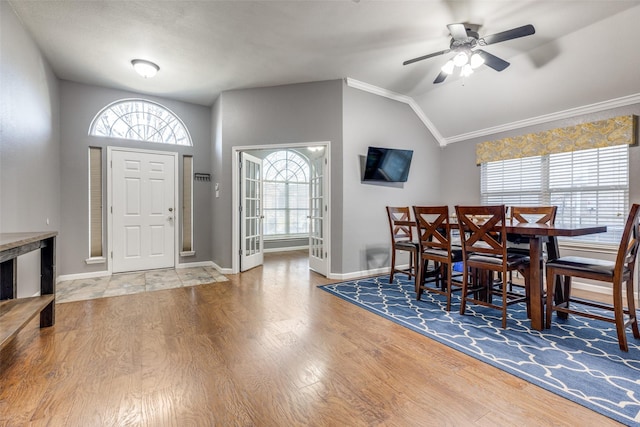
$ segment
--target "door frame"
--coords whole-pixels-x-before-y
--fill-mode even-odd
[[[155,150],[132,148],[112,146],[107,146],[107,226],[108,230],[107,235],[107,269],[108,273],[113,274],[113,258],[112,254],[113,248],[113,214],[112,210],[113,196],[113,188],[112,155],[113,151],[132,152],[146,154],[164,155],[173,157],[174,165],[174,238],[174,254],[173,267],[177,267],[179,260],[179,252],[177,243],[179,242],[179,225],[181,221],[178,196],[179,182],[179,167],[178,163],[179,157],[178,152]]]
[[[327,278],[331,278],[331,179],[331,160],[330,141],[321,141],[319,142],[287,143],[244,146],[232,146],[232,240],[232,269],[231,274],[238,274],[240,261],[240,217],[239,206],[240,202],[239,191],[239,172],[240,152],[247,151],[271,149],[289,149],[302,148],[312,146],[324,146],[327,160],[327,170],[325,196],[325,202],[328,207],[325,227],[326,237],[325,244],[327,268]]]

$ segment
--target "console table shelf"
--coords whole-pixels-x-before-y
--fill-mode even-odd
[[[39,313],[51,303],[54,299],[54,295],[47,295],[43,296],[39,296],[0,301],[0,350],[30,321]]]
[[[31,232],[27,233],[0,233],[0,350],[30,321],[38,314],[40,314],[40,328],[52,326],[55,322],[55,239],[58,232]],[[17,298],[17,258],[21,255],[40,249],[40,296],[21,298]]]

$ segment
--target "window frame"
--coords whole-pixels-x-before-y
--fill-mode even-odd
[[[88,264],[93,264],[104,263],[106,260],[104,253],[104,202],[103,183],[104,177],[102,159],[102,147],[88,146],[88,218],[89,230],[88,249],[89,257],[84,261]]]
[[[120,139],[150,143],[155,143],[189,147],[193,146],[193,141],[187,127],[178,115],[164,105],[147,99],[139,98],[124,98],[112,102],[101,109],[94,117],[90,124],[88,134],[92,136],[116,139]],[[127,135],[131,131],[140,136],[139,138],[131,138],[124,136],[113,136],[112,131],[116,123],[126,123],[127,121],[122,118],[126,116],[129,117],[135,117],[136,123],[127,123],[128,128]],[[142,126],[155,130],[151,134],[151,136],[159,135],[169,129],[173,139],[157,140],[142,137],[140,133],[133,130],[135,126]],[[116,108],[122,105],[130,104],[134,105],[138,103],[150,107],[137,110],[133,109],[123,112],[116,112]],[[116,114],[117,118],[111,122],[107,122],[104,126],[108,129],[108,134],[101,133],[100,129],[101,122],[108,120],[106,117],[109,112]],[[175,136],[177,132],[184,133],[185,144],[177,141],[183,140]],[[164,113],[164,116],[160,117],[156,115],[151,116],[151,109]],[[149,125],[151,121],[154,121],[154,125],[164,123],[163,130]],[[155,120],[150,120],[149,117],[156,117]],[[141,117],[147,117],[146,121],[142,120]]]

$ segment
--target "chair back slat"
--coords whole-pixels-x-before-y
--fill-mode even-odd
[[[389,207],[388,205],[387,210],[391,234],[394,242],[405,241],[412,241],[413,239],[412,227],[405,224],[398,224],[398,222],[405,222],[410,221],[410,207]]]
[[[494,206],[456,206],[456,212],[460,231],[463,250],[467,253],[480,253],[489,255],[506,256],[505,231],[505,212],[506,210],[504,205],[496,205]]]
[[[543,224],[554,225],[557,210],[557,206],[512,206],[510,209],[512,220],[517,221],[517,223],[529,223],[534,222]]]
[[[640,242],[640,204],[633,204],[630,210],[623,233],[616,260],[615,273],[621,276],[627,271],[632,275],[634,271],[636,261]]]
[[[448,206],[414,206],[413,209],[419,236],[419,243],[422,250],[429,249],[436,249],[449,250],[450,246],[450,230]]]

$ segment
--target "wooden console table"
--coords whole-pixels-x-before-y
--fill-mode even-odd
[[[23,327],[39,313],[40,317],[40,328],[51,326],[55,323],[55,242],[57,232],[28,232],[23,233],[0,233],[0,349],[4,347]],[[17,257],[38,249],[41,249],[41,289],[40,296],[21,298],[17,298]]]

